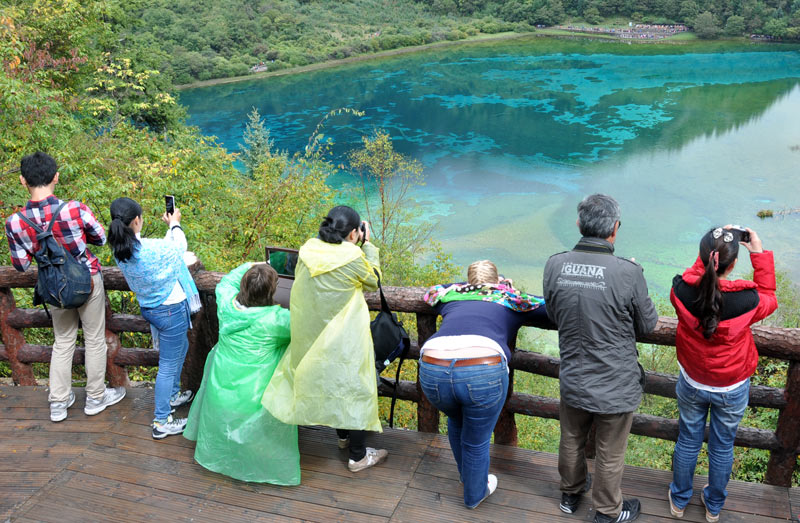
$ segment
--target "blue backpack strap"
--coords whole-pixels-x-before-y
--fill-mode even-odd
[[[47,229],[47,232],[51,232],[53,228],[53,227],[56,222],[61,211],[69,202],[67,201],[62,201],[55,211],[52,216],[51,221]]]
[[[67,205],[68,201],[62,201],[59,205],[56,210],[53,214],[50,222],[47,228],[47,232],[52,232],[53,227],[56,222],[59,215],[64,206]],[[21,211],[17,213],[22,220],[36,231],[37,235],[41,234],[45,232],[42,228],[31,220]]]
[[[27,224],[34,229],[37,234],[37,235],[43,233],[43,229],[31,220],[21,211],[17,213],[21,220],[22,220]]]

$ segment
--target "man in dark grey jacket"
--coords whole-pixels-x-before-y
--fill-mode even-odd
[[[559,451],[559,471],[561,478],[562,501],[560,507],[563,512],[572,513],[577,510],[582,493],[588,490],[591,480],[587,472],[584,449],[592,423],[596,424],[596,445],[595,476],[592,494],[596,523],[631,521],[639,517],[640,505],[637,499],[622,500],[621,484],[625,452],[634,412],[640,404],[645,371],[639,365],[635,339],[636,334],[649,333],[656,327],[658,315],[649,296],[642,268],[634,262],[614,255],[614,245],[621,222],[618,203],[610,196],[596,194],[586,197],[578,206],[578,226],[583,236],[573,250],[553,255],[545,265],[543,286],[548,315],[558,326],[561,361],[560,376],[560,413],[561,435]]]

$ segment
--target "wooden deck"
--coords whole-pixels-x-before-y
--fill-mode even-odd
[[[346,452],[338,450],[334,432],[327,428],[301,428],[302,486],[282,487],[239,482],[206,470],[193,462],[193,443],[176,436],[158,442],[151,439],[149,427],[152,411],[152,390],[132,389],[121,403],[92,418],[83,415],[83,390],[76,389],[77,400],[65,422],[51,423],[44,387],[0,387],[0,521],[138,521],[142,520],[243,521],[406,521],[411,522],[460,521],[545,522],[588,521],[592,516],[587,499],[576,516],[566,516],[560,512],[556,455],[502,446],[492,447],[492,471],[498,474],[499,490],[474,511],[464,508],[455,466],[446,437],[392,429],[372,438],[372,444],[389,449],[387,463],[354,475],[345,466]],[[800,512],[800,490],[737,482],[731,482],[721,521],[757,523],[783,521]],[[665,496],[670,478],[669,472],[627,467],[622,488],[627,496],[638,496],[643,506],[642,522],[672,521]],[[697,494],[682,521],[706,521]],[[696,487],[702,486],[705,478],[697,478]]]

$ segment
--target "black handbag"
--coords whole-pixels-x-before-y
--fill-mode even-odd
[[[397,318],[396,314],[391,311],[380,284],[380,275],[376,269],[376,275],[378,279],[378,287],[381,300],[381,309],[375,319],[371,321],[370,327],[374,347],[376,372],[378,376],[378,382],[393,387],[393,392],[388,426],[393,427],[393,417],[401,368],[410,346],[410,339],[402,324]],[[398,365],[394,385],[379,374],[398,357],[400,358]]]

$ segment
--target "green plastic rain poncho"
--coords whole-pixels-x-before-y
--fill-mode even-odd
[[[291,295],[292,320],[291,325],[292,340],[264,394],[263,405],[277,418],[286,423],[301,425],[323,425],[341,429],[381,431],[378,413],[377,388],[369,312],[363,296],[363,289],[372,291],[377,289],[378,249],[370,243],[364,244],[363,250],[352,243],[331,244],[315,238],[307,241],[300,250]]]
[[[261,404],[261,397],[289,342],[290,330],[289,311],[278,305],[246,308],[235,302],[242,277],[253,264],[244,264],[225,276],[216,287],[219,325],[219,341],[207,356],[202,383],[190,411],[184,437],[196,441],[195,460],[207,469],[244,481],[265,482],[281,485],[299,485],[300,476],[297,426],[284,424],[273,417]]]

